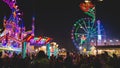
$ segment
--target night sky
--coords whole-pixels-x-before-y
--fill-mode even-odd
[[[76,21],[81,18],[85,15],[81,10],[79,6],[82,0],[17,0],[17,3],[20,9],[23,13],[23,20],[25,24],[27,30],[31,30],[32,18],[32,16],[35,16],[36,20],[35,21],[35,36],[45,36],[53,38],[53,41],[57,42],[61,48],[62,47],[67,48],[69,50],[71,50],[75,48],[72,42],[71,37],[71,33],[72,27],[75,22]],[[119,27],[120,19],[119,20],[120,13],[119,6],[119,2],[118,2],[114,0],[105,0],[102,2],[97,2],[97,0],[95,0],[96,10],[96,18],[101,20],[102,23],[106,32],[107,36],[111,38],[115,38],[119,39],[120,37],[120,25]],[[0,22],[4,21],[3,20],[3,16],[6,15],[8,18],[11,12],[10,9],[6,4],[1,1],[0,2]],[[0,23],[0,27],[2,28],[2,23]]]

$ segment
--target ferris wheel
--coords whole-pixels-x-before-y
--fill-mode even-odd
[[[84,48],[88,51],[89,51],[92,44],[93,46],[98,39],[100,43],[101,40],[103,35],[104,29],[102,25],[100,25],[100,21],[98,20],[96,23],[95,18],[95,9],[94,5],[90,2],[85,3],[87,2],[83,3],[82,4],[81,2],[80,7],[84,12],[84,13],[88,15],[88,17],[78,19],[74,24],[71,32],[71,38],[75,46],[79,51],[80,48]]]
[[[74,45],[78,48],[81,46],[87,45],[93,38],[94,40],[97,34],[96,29],[97,29],[95,24],[92,22],[91,23],[92,19],[90,18],[82,18],[77,21],[75,23],[72,29],[72,33],[71,33]]]
[[[86,45],[95,45],[97,39],[98,40],[99,40],[100,43],[101,41],[104,36],[104,32],[105,32],[103,27],[99,21],[99,20],[95,23],[93,23],[91,18],[82,18],[78,20],[74,23],[71,33],[71,37],[76,48],[78,49],[82,46],[83,47],[88,48],[90,47]],[[95,44],[92,44],[93,43]]]

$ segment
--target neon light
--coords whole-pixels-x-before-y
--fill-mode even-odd
[[[3,24],[5,29],[4,30],[0,35],[0,42],[2,42],[1,45],[4,46],[16,47],[16,49],[18,48],[22,48],[23,45],[23,50],[26,50],[26,44],[29,42],[33,44],[44,45],[46,45],[45,41],[46,42],[48,43],[51,39],[49,38],[44,38],[40,37],[34,38],[34,28],[35,30],[34,24],[35,18],[33,15],[32,20],[32,30],[28,31],[25,31],[25,27],[23,23],[23,21],[20,17],[22,17],[19,15],[22,15],[19,11],[18,7],[16,3],[16,0],[1,0],[4,2],[8,5],[12,12],[9,19],[6,19],[5,15],[4,18]],[[19,23],[19,21],[22,22],[22,23]],[[7,38],[6,36],[7,34]],[[15,50],[14,48],[13,50]]]
[[[22,58],[25,58],[26,56],[26,46],[27,42],[23,42],[23,43],[22,47],[23,45],[22,50]]]
[[[101,40],[102,39],[101,35],[98,35],[98,40]]]
[[[46,43],[51,40],[51,38],[47,38],[46,41]]]
[[[15,1],[14,0],[10,1],[12,0],[3,0],[4,2],[8,4],[8,5],[12,10],[14,3],[15,5]]]
[[[41,36],[36,40],[37,44],[42,38]]]
[[[95,7],[94,6],[91,2],[84,2],[86,3],[82,3],[81,2],[80,7],[84,12],[88,12],[90,9],[91,8]]]
[[[28,37],[27,40],[28,41],[29,41],[34,37],[32,35]]]
[[[96,32],[95,17],[95,8],[94,4],[91,3],[93,2],[86,0],[88,2],[80,3],[79,7],[80,5],[81,11],[82,9],[84,13],[88,15],[88,17],[86,18],[82,18],[75,22],[74,26],[72,27],[76,27],[72,29],[72,34],[71,34],[73,38],[72,37],[73,41],[73,42],[76,48],[79,50],[79,45],[83,46],[83,50],[84,48],[87,49],[89,51],[91,46],[90,45],[91,40],[96,37]]]

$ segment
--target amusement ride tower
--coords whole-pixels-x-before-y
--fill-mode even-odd
[[[26,31],[25,32],[25,28],[22,18],[22,14],[19,9],[17,4],[16,0],[1,0],[8,5],[12,12],[8,20],[6,17],[7,16],[4,16],[3,25],[4,29],[2,33],[0,35],[0,41],[1,43],[0,48],[4,50],[10,50],[17,51],[21,51],[22,47],[22,42],[25,37],[29,34],[35,35],[34,34],[34,18],[33,21],[32,30]]]

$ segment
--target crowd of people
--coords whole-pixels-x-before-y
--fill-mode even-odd
[[[52,54],[50,58],[48,58],[48,56],[43,52],[45,51],[39,51],[35,56],[34,54],[31,56],[28,55],[24,58],[23,59],[21,54],[12,53],[14,54],[11,57],[7,56],[2,57],[3,53],[1,51],[0,54],[0,68],[116,68],[120,67],[120,57],[119,57],[114,54],[111,56],[107,54],[109,53],[105,52],[101,54],[93,55],[80,54],[73,52],[74,53],[67,52],[67,55],[66,56],[58,55],[57,57],[53,55]]]

